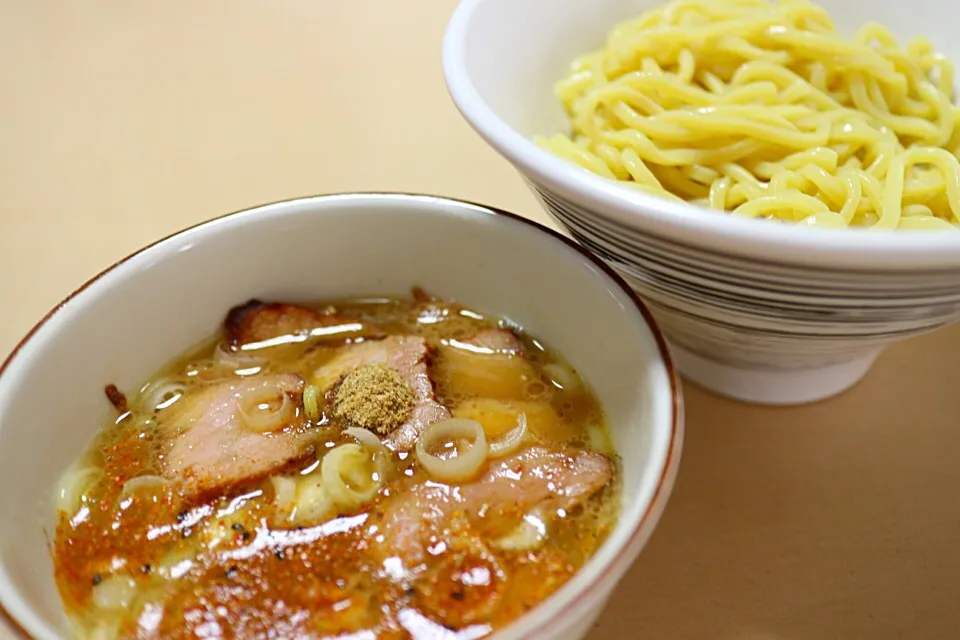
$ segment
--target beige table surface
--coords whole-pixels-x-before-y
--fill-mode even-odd
[[[548,222],[518,176],[465,125],[447,98],[440,72],[440,40],[452,0],[4,0],[0,5],[0,351],[6,354],[43,313],[88,277],[147,242],[195,222],[250,205],[306,194],[350,190],[424,191],[482,201]],[[687,441],[676,491],[657,532],[614,596],[590,640],[640,638],[795,640],[837,638],[960,638],[960,359],[960,331],[954,328],[889,349],[863,384],[840,397],[806,408],[780,409],[753,407],[722,400],[687,384]]]

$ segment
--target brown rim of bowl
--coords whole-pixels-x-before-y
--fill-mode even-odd
[[[492,206],[456,198],[420,193],[382,191],[338,192],[280,200],[234,211],[188,226],[150,243],[115,262],[82,284],[50,310],[26,333],[0,365],[1,378],[9,365],[35,333],[68,303],[105,275],[142,253],[166,241],[211,223],[266,207],[308,200],[323,200],[349,196],[389,196],[433,199],[480,208],[494,214],[525,224],[557,240],[586,258],[614,282],[632,302],[645,321],[655,340],[670,381],[671,395],[671,431],[663,468],[650,502],[624,546],[629,546],[639,537],[649,516],[662,494],[673,459],[679,452],[675,451],[682,409],[679,381],[666,341],[653,316],[637,295],[614,270],[585,248],[554,230],[527,218]],[[602,577],[608,573],[625,556],[617,556],[594,580],[569,600],[571,606],[577,605]],[[34,640],[14,616],[0,602],[0,617],[18,634],[27,639]],[[556,619],[550,619],[539,625],[534,631],[540,631],[554,626]],[[512,623],[501,631],[507,631]]]

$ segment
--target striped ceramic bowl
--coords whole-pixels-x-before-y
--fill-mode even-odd
[[[531,142],[532,136],[566,129],[566,121],[552,88],[574,57],[597,46],[614,23],[660,4],[657,0],[463,0],[449,23],[443,50],[444,73],[452,99],[469,123],[522,173],[549,213],[579,241],[615,268],[647,301],[670,340],[681,371],[689,379],[728,396],[761,403],[789,404],[818,400],[843,391],[861,379],[886,345],[960,320],[960,232],[881,232],[869,230],[823,230],[736,218],[628,190],[556,158]],[[960,63],[960,41],[953,37],[953,26],[960,23],[960,3],[942,3],[937,0],[878,0],[865,7],[842,0],[818,0],[848,33],[865,21],[878,21],[896,29],[899,37],[927,35],[938,49]]]

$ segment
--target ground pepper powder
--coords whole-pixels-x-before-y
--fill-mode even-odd
[[[409,418],[415,398],[413,391],[396,370],[383,364],[362,365],[345,376],[336,391],[333,406],[335,415],[354,424],[386,435],[405,422]]]

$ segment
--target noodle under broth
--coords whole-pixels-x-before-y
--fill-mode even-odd
[[[222,333],[174,362],[129,396],[107,388],[120,417],[101,431],[87,453],[63,475],[55,498],[59,519],[53,549],[57,585],[79,638],[263,637],[353,637],[408,638],[416,628],[479,638],[511,622],[554,592],[580,569],[607,537],[619,513],[619,471],[599,407],[589,387],[558,354],[507,323],[415,290],[414,298],[349,300],[306,306],[252,302],[231,310]]]

